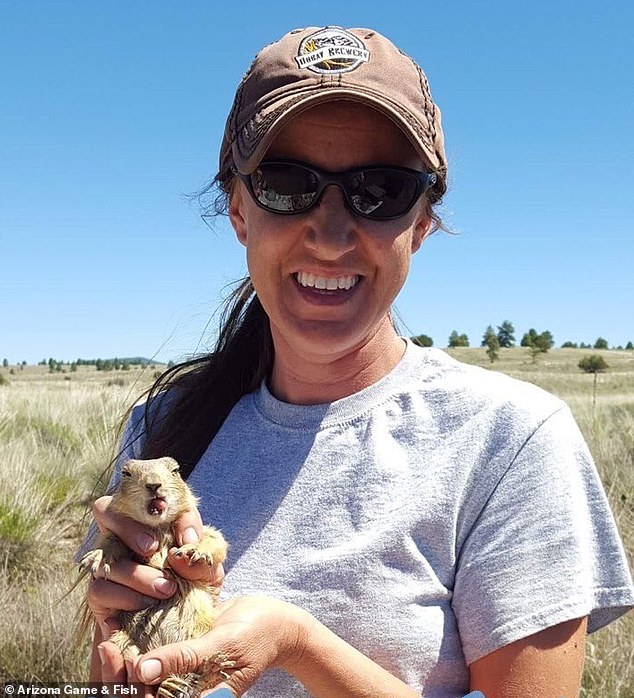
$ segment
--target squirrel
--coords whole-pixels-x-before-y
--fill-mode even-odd
[[[123,559],[129,559],[169,572],[168,550],[176,545],[172,525],[181,514],[196,507],[198,501],[190,488],[180,475],[178,462],[169,457],[146,460],[129,460],[123,466],[120,479],[109,506],[110,510],[151,528],[159,543],[158,549],[147,558],[140,557],[129,548],[112,532],[106,531],[100,534],[95,548],[80,560],[80,573],[83,578],[90,573],[94,579],[101,573],[105,580],[109,578],[112,565]],[[110,638],[121,650],[126,659],[132,659],[162,645],[199,637],[212,628],[215,621],[218,591],[204,582],[193,582],[172,574],[178,590],[171,598],[157,601],[151,607],[135,612],[120,611],[118,617],[121,628]],[[236,665],[224,655],[218,653],[205,662],[205,670],[213,670],[210,675],[193,673],[182,676],[171,676],[161,682],[157,694],[159,698],[197,698],[203,690],[210,688],[220,681],[216,675],[225,680],[229,678],[227,671]],[[229,546],[219,530],[205,525],[198,543],[180,546],[174,555],[187,558],[190,564],[202,559],[210,565],[225,562]],[[84,611],[88,613],[87,599],[84,603]]]

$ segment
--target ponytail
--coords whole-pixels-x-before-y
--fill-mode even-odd
[[[214,350],[210,353],[168,368],[155,382],[148,392],[145,407],[145,426],[143,458],[170,456],[179,461],[184,479],[190,474],[236,403],[244,395],[255,390],[270,375],[273,359],[273,348],[269,320],[254,290],[251,280],[247,277],[240,282],[227,301],[221,319],[221,329]]]

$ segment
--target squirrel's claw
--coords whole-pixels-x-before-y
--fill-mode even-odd
[[[86,574],[89,570],[93,579],[97,579],[100,568],[103,572],[103,576],[106,580],[109,578],[111,569],[110,565],[104,560],[104,552],[102,549],[98,548],[86,554],[79,563],[80,570]]]
[[[80,569],[84,572],[90,571],[93,578],[96,578],[100,566],[103,560],[103,549],[96,549],[95,550],[88,552],[81,560],[79,564]]]
[[[214,559],[207,551],[201,550],[194,544],[186,544],[177,549],[174,554],[177,557],[188,557],[188,564],[191,565],[200,560],[204,560],[209,566],[214,565]]]

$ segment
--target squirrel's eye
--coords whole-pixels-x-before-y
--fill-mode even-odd
[[[176,467],[171,470],[173,471],[171,471],[173,475],[178,475],[180,471],[180,470],[179,466],[176,466]]]
[[[131,477],[131,473],[130,472],[126,470],[122,470],[122,476],[127,477]]]

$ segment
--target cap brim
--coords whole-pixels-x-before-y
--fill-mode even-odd
[[[320,104],[339,100],[360,103],[376,110],[392,120],[401,130],[411,143],[415,150],[433,171],[443,167],[433,146],[425,141],[422,133],[418,133],[410,118],[396,105],[378,95],[355,86],[354,88],[324,88],[304,94],[293,94],[275,102],[274,106],[266,107],[258,112],[254,121],[261,125],[261,136],[258,132],[258,125],[250,139],[250,147],[242,149],[238,139],[234,140],[232,151],[234,163],[239,172],[243,174],[251,174],[263,159],[272,142],[290,120],[309,108]]]

